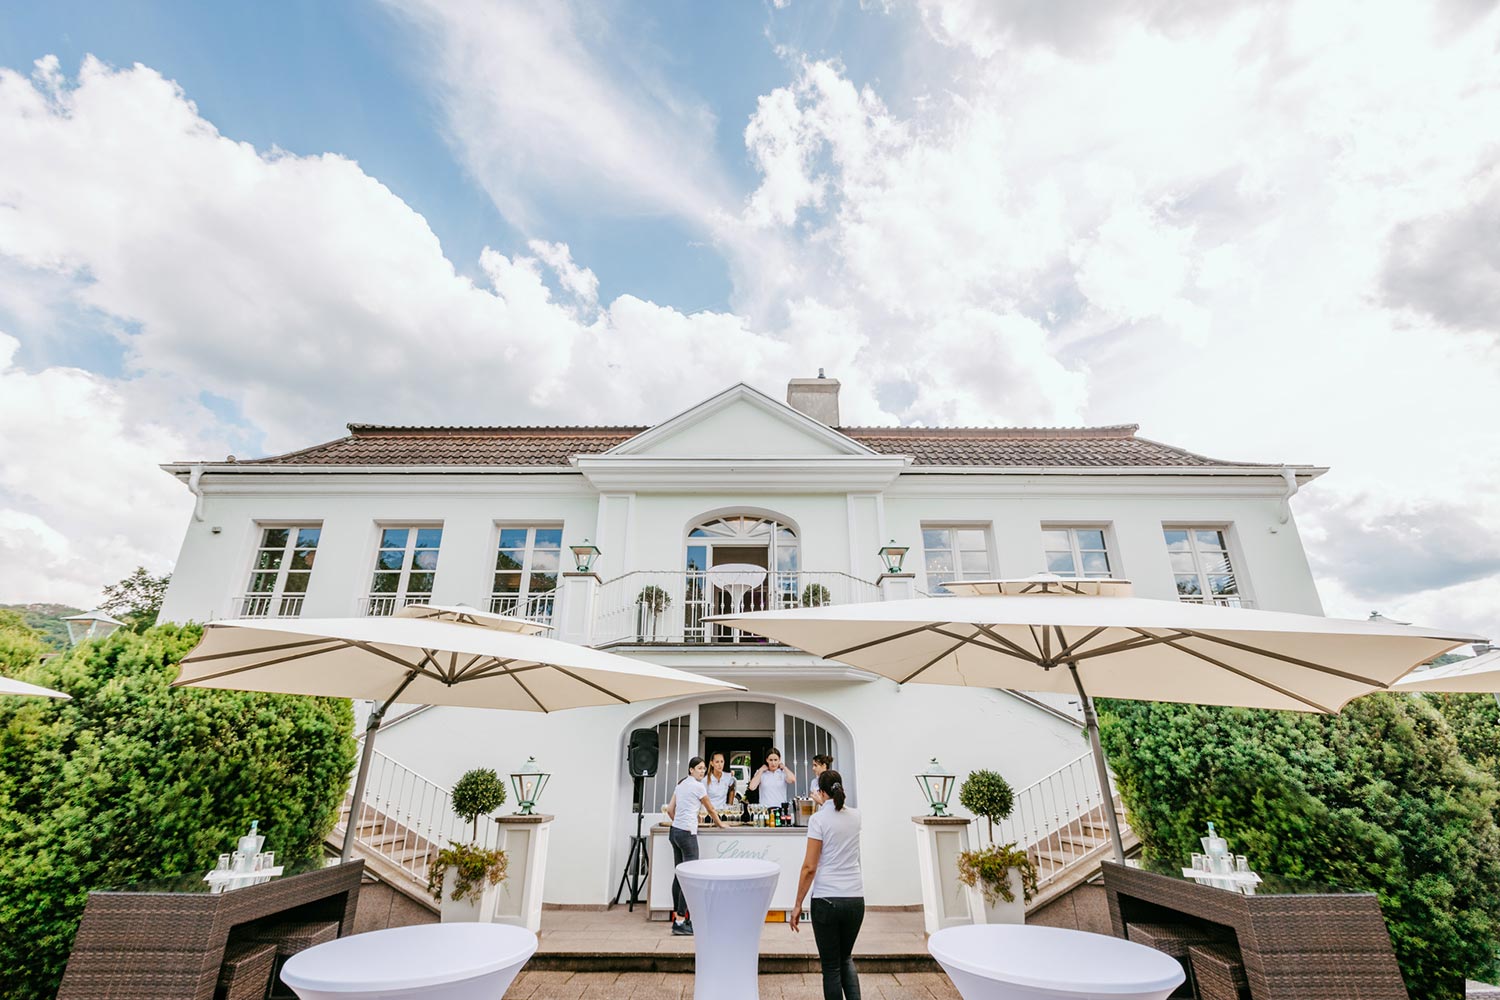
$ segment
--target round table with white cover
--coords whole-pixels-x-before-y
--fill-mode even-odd
[[[758,996],[758,942],[780,873],[779,864],[755,859],[711,859],[685,862],[674,868],[691,914],[695,941],[695,1000],[756,1000]],[[757,942],[753,949],[743,943]]]
[[[407,926],[353,935],[307,949],[289,958],[281,971],[282,980],[303,1000],[416,1000],[500,1000],[539,944],[536,935],[525,928],[500,924],[464,922]]]
[[[929,938],[928,949],[965,1000],[1029,1000],[1069,998],[1103,1000],[1164,1000],[1186,977],[1179,962],[1158,951],[1124,939],[1068,929],[1025,925],[964,925],[939,930]]]

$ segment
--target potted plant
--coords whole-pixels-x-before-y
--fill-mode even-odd
[[[959,802],[967,810],[986,821],[987,827],[986,847],[960,853],[958,860],[959,880],[975,894],[971,900],[976,916],[982,915],[985,923],[1023,923],[1025,903],[1030,901],[1037,889],[1037,873],[1026,852],[1013,843],[997,845],[994,838],[994,824],[1010,816],[1014,805],[1014,794],[1010,785],[998,772],[977,769],[969,775],[960,787]]]
[[[801,597],[801,607],[824,607],[832,604],[831,593],[827,587],[819,583],[809,583],[803,590]]]
[[[654,584],[648,584],[639,591],[636,601],[638,610],[638,641],[645,641],[648,636],[654,641],[657,637],[659,617],[671,604],[670,594],[663,588]]]
[[[474,769],[465,773],[454,786],[451,793],[453,811],[462,821],[472,824],[471,843],[450,842],[448,847],[440,849],[429,865],[428,890],[439,902],[442,922],[489,921],[495,912],[494,895],[505,878],[508,860],[504,850],[481,847],[478,841],[478,818],[490,814],[507,799],[504,783],[493,769]]]

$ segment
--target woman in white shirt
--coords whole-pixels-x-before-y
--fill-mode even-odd
[[[773,747],[767,755],[765,764],[762,765],[748,783],[749,790],[759,791],[758,803],[762,806],[778,807],[790,801],[790,788],[794,783],[795,777],[790,770],[783,766],[779,750]]]
[[[725,772],[725,762],[723,753],[717,752],[711,755],[709,769],[705,781],[709,797],[717,809],[722,809],[733,800],[735,792],[735,779],[733,774]]]
[[[860,855],[861,818],[858,811],[845,805],[845,792],[839,772],[829,769],[820,774],[812,797],[819,806],[808,823],[807,846],[790,923],[792,931],[798,931],[803,901],[811,890],[811,919],[822,971],[824,1000],[859,1000],[861,994],[852,954],[865,910]]]
[[[679,782],[663,810],[670,824],[669,839],[674,854],[674,867],[684,862],[697,860],[699,856],[697,835],[699,809],[703,807],[716,826],[722,829],[724,825],[708,795],[704,780],[707,768],[702,758],[695,756],[689,762],[688,775]],[[674,905],[672,934],[690,936],[693,932],[687,905],[678,880],[674,875],[672,886]]]

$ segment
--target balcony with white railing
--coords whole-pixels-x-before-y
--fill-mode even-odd
[[[1255,607],[1254,602],[1244,598],[1237,594],[1179,594],[1179,602],[1188,603],[1251,609]]]
[[[488,607],[491,613],[520,618],[553,627],[557,600],[557,591],[548,591],[524,596],[510,593],[492,594]]]
[[[394,615],[397,609],[413,604],[425,604],[431,602],[431,594],[411,594],[407,595],[387,594],[370,594],[360,602],[359,615],[370,617],[388,617]]]
[[[296,618],[301,616],[304,599],[304,595],[248,594],[234,600],[234,616],[241,618]]]
[[[881,599],[877,585],[842,572],[795,571],[717,572],[712,569],[680,571],[634,571],[602,583],[598,592],[593,633],[593,644],[639,643],[652,644],[768,644],[768,640],[704,620],[714,615],[855,603]]]

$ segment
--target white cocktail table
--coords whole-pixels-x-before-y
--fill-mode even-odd
[[[772,862],[750,859],[716,859],[685,862],[674,869],[688,905],[695,937],[695,1000],[758,1000],[758,943],[770,902],[780,875],[780,866]]]
[[[537,936],[525,928],[508,925],[468,922],[409,926],[352,935],[308,949],[289,958],[281,971],[282,980],[303,1000],[416,1000],[499,1000],[537,947]]]
[[[928,950],[947,973],[964,1000],[1026,1000],[1064,998],[1100,1000],[1163,1000],[1186,978],[1178,961],[1153,949],[1123,939],[1067,929],[1020,925],[967,925],[941,929],[929,938]]]

